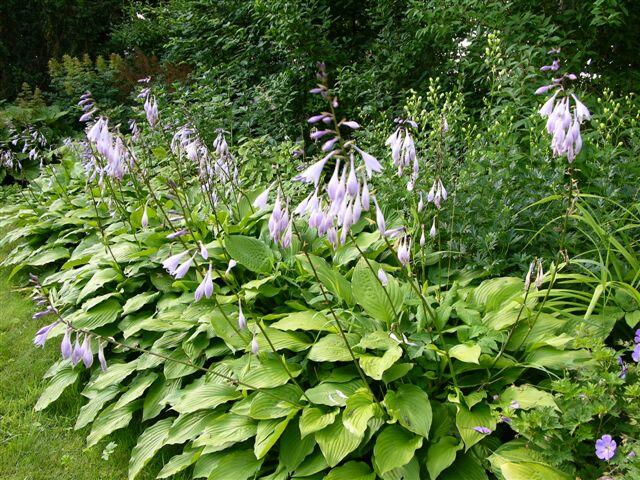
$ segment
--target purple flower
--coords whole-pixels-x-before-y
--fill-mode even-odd
[[[324,114],[319,114],[321,115],[316,115],[311,117],[307,120],[308,122],[308,123],[312,124],[316,123],[320,121],[324,118]]]
[[[182,229],[167,235],[166,239],[173,239],[182,236],[186,235],[188,233],[186,229]]]
[[[386,232],[386,224],[384,216],[379,206],[375,197],[373,198],[376,208],[376,219],[379,231],[381,236],[385,236]]]
[[[91,347],[91,343],[89,335],[85,335],[85,338],[82,347],[82,360],[86,368],[90,368],[93,363],[93,353]]]
[[[313,164],[307,168],[301,173],[294,177],[294,180],[303,182],[304,183],[311,183],[317,186],[319,182],[322,172],[327,161],[332,155],[328,155],[319,161]]]
[[[483,426],[477,426],[472,429],[479,433],[486,435],[488,435],[492,433],[492,430],[487,427]]]
[[[640,344],[636,344],[632,353],[632,359],[637,363],[639,363],[640,361]]]
[[[634,344],[635,343],[640,343],[640,329],[637,329],[635,332]]]
[[[107,365],[104,353],[104,343],[100,342],[102,343],[99,343],[98,352],[98,358],[100,365],[102,371],[105,372],[107,371]]]
[[[551,89],[556,87],[559,85],[553,84],[549,84],[551,85],[547,85],[539,87],[539,88],[533,93],[537,95],[545,93]]]
[[[152,128],[156,125],[159,117],[157,103],[154,96],[148,96],[144,104],[144,108],[146,115],[147,120]]]
[[[621,371],[619,374],[619,378],[624,379],[625,379],[628,373],[628,368],[626,362],[624,362],[621,356],[618,356],[617,361],[621,369]]]
[[[141,225],[143,228],[147,228],[149,220],[148,218],[148,214],[146,206],[145,206],[143,214],[141,218]]]
[[[213,291],[213,285],[211,269],[211,265],[209,265],[209,268],[202,281],[196,290],[195,295],[195,301],[201,300],[203,296],[207,298],[211,298]]]
[[[357,122],[353,121],[344,121],[340,124],[346,126],[352,129],[356,129],[360,128],[360,126]]]
[[[602,460],[609,461],[615,454],[617,446],[611,435],[605,434],[600,439],[596,440],[595,445],[595,452],[597,457]]]
[[[77,333],[73,349],[71,356],[72,364],[75,367],[80,361],[82,359],[83,353],[82,347],[79,340],[79,336]]]
[[[39,329],[34,338],[33,342],[35,346],[40,347],[44,347],[46,341],[51,331],[59,322],[59,320]]]
[[[388,285],[388,278],[386,274],[382,268],[379,268],[377,274],[377,276],[382,286],[385,287]]]
[[[265,190],[257,197],[256,198],[253,203],[253,207],[259,210],[263,210],[266,206],[268,201],[268,197],[270,192],[271,186],[270,186]]]
[[[400,242],[398,249],[397,254],[399,262],[404,266],[405,266],[410,262],[411,258],[410,254],[411,246],[411,241],[406,235]]]
[[[328,134],[333,132],[333,131],[329,129],[324,129],[326,130],[318,130],[311,133],[310,136],[311,139],[315,140],[319,139]]]
[[[589,111],[583,103],[579,101],[575,94],[572,94],[575,104],[575,108],[578,120],[580,123],[584,120],[590,120],[591,116]]]
[[[190,268],[194,258],[194,256],[192,256],[181,264],[174,272],[174,278],[177,279],[182,279],[188,272]]]
[[[247,323],[246,318],[243,312],[240,299],[238,299],[238,310],[239,308],[238,315],[238,324],[240,329],[242,330],[246,328],[247,328]]]
[[[72,350],[73,349],[70,337],[71,333],[71,329],[67,329],[61,343],[61,350],[62,358],[66,360],[72,357]]]
[[[382,166],[377,159],[368,153],[363,151],[357,147],[355,149],[361,156],[365,164],[365,168],[367,172],[368,177],[371,178],[371,173],[374,172],[378,173],[382,170]]]
[[[225,275],[228,275],[233,268],[237,265],[237,263],[234,259],[230,259],[228,265],[228,266],[225,272]]]
[[[251,342],[251,352],[255,355],[257,355],[259,350],[259,347],[257,339],[255,335],[254,335]]]
[[[184,256],[188,254],[188,250],[180,253],[173,255],[165,260],[162,265],[164,269],[168,271],[169,274],[173,275],[176,271],[180,262]]]

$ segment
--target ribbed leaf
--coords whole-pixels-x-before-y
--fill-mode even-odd
[[[385,397],[385,403],[388,413],[404,427],[408,430],[424,437],[428,438],[432,420],[432,409],[427,394],[420,388],[414,385],[406,384],[401,386],[395,391],[389,391]]]
[[[72,368],[71,364],[67,364],[58,370],[40,396],[34,408],[37,412],[46,408],[46,407],[59,398],[63,391],[77,380],[80,371]]]
[[[322,430],[315,433],[315,438],[320,447],[321,451],[329,466],[333,467],[339,463],[350,453],[356,449],[362,440],[362,436],[351,433],[342,423],[342,416],[340,415],[332,424]]]
[[[169,433],[169,431],[173,422],[171,418],[167,418],[158,422],[145,430],[139,437],[136,445],[133,449],[130,458],[128,476],[129,480],[133,480],[160,448],[164,445]]]
[[[416,450],[422,446],[423,438],[412,433],[400,426],[396,425],[390,425],[385,428],[377,438],[374,448],[374,460],[377,470],[382,474],[403,466],[410,462],[413,457]]]

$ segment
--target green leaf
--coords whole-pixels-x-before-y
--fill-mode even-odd
[[[307,359],[318,362],[328,362],[349,361],[353,360],[343,337],[338,334],[327,334],[312,346],[308,354]],[[357,334],[351,333],[345,335],[350,345],[356,345],[360,338]]]
[[[422,446],[423,438],[412,433],[397,425],[389,425],[378,436],[373,450],[375,467],[382,474],[403,466],[410,462],[414,456],[416,450]]]
[[[506,480],[570,480],[574,478],[548,465],[537,463],[518,462],[520,463],[505,463],[501,465],[501,472],[505,479]]]
[[[218,413],[205,410],[198,410],[198,411],[186,414],[182,414],[175,419],[172,424],[166,442],[168,444],[179,444],[184,443],[195,438],[202,433],[204,426],[220,416]]]
[[[324,477],[324,480],[375,480],[375,474],[366,463],[362,462],[351,461],[340,467],[335,468],[330,471],[328,475]]]
[[[278,440],[286,428],[289,422],[295,413],[295,412],[284,419],[263,420],[258,423],[254,447],[254,453],[256,458],[260,459],[264,457]]]
[[[241,451],[233,451],[222,456],[217,462],[215,466],[210,473],[209,480],[246,480],[255,476],[262,463],[263,462],[255,458],[253,451],[249,450],[243,450]]]
[[[353,296],[351,283],[342,275],[337,271],[333,270],[329,264],[322,258],[314,255],[309,254],[308,259],[306,255],[301,254],[296,257],[306,272],[313,276],[317,275],[321,283],[327,290],[350,306],[354,305],[355,301]]]
[[[158,374],[152,371],[148,371],[137,375],[129,386],[127,391],[120,397],[115,405],[115,408],[119,408],[132,401],[140,397],[144,392],[155,380],[158,376]]]
[[[105,404],[113,399],[120,391],[120,387],[117,385],[112,385],[102,390],[92,391],[91,393],[90,400],[81,408],[75,424],[74,429],[78,430],[84,427],[93,421]]]
[[[169,431],[173,422],[171,418],[167,418],[158,422],[144,431],[139,437],[136,445],[133,449],[130,458],[128,476],[129,480],[133,480],[160,448],[164,445],[169,433]]]
[[[432,421],[432,409],[427,394],[420,388],[414,385],[406,384],[401,386],[395,391],[389,391],[385,397],[385,405],[390,416],[397,421],[408,430],[424,437],[428,438],[430,428]]]
[[[109,364],[106,372],[101,372],[93,382],[89,384],[90,388],[98,390],[105,388],[111,385],[119,384],[127,377],[136,370],[138,363],[136,359],[134,361],[126,363],[115,363]]]
[[[63,391],[77,380],[79,374],[79,370],[75,370],[69,363],[58,370],[40,396],[34,408],[36,412],[44,409],[53,402],[59,398]]]
[[[122,309],[118,301],[112,298],[110,298],[100,303],[96,306],[86,311],[80,311],[69,318],[74,328],[92,330],[107,325],[116,321]]]
[[[484,468],[474,459],[469,454],[462,454],[457,456],[455,462],[440,475],[440,480],[458,480],[462,479],[467,480],[490,480]]]
[[[469,342],[462,344],[458,344],[449,349],[449,356],[457,359],[463,362],[468,363],[472,363],[479,364],[479,358],[481,353],[481,349],[478,345],[471,342]]]
[[[193,442],[193,446],[221,447],[225,447],[230,444],[244,441],[252,437],[256,434],[257,426],[257,422],[248,417],[231,413],[226,413],[210,419],[203,423],[203,429],[202,434]]]
[[[476,427],[486,427],[493,431],[496,426],[496,420],[491,414],[489,406],[485,404],[480,404],[470,410],[459,404],[456,419],[456,425],[465,445],[465,452],[475,444],[482,440],[486,435],[478,432],[473,429]]]
[[[342,418],[344,426],[353,434],[363,437],[370,419],[379,412],[376,404],[370,391],[366,389],[362,389],[348,398],[346,402],[346,407],[343,412]]]
[[[82,299],[83,299],[100,288],[107,283],[121,278],[120,272],[112,268],[103,268],[105,269],[98,270],[85,285],[78,297],[77,302],[80,303]]]
[[[62,259],[69,258],[69,253],[67,249],[63,247],[48,248],[48,245],[45,249],[29,258],[28,262],[25,264],[32,266],[42,266],[56,261]]]
[[[403,303],[403,293],[394,277],[389,276],[387,286],[383,287],[380,282],[375,273],[371,271],[365,259],[361,258],[355,266],[352,277],[352,287],[355,300],[365,311],[369,315],[373,318],[383,322],[388,325],[398,320],[393,312],[401,312]],[[379,263],[369,259],[369,263],[376,273],[380,267]]]
[[[211,409],[229,401],[241,398],[241,393],[233,386],[213,381],[207,381],[202,378],[193,382],[182,390],[177,400],[173,405],[173,409],[179,413],[187,413],[196,411],[202,409]]]
[[[202,449],[186,449],[183,453],[173,457],[166,463],[156,477],[161,479],[170,477],[184,470],[193,464],[199,459]]]
[[[116,430],[127,426],[132,418],[133,412],[139,408],[139,402],[132,402],[119,409],[115,409],[113,405],[108,406],[97,418],[94,422],[90,433],[87,439],[87,447],[91,447],[103,438]]]
[[[296,405],[302,394],[301,390],[295,385],[288,384],[273,389],[260,391],[256,395],[251,404],[249,415],[252,418],[260,420],[274,419],[288,416],[299,409]]]
[[[157,298],[160,294],[160,292],[145,292],[136,295],[128,299],[124,305],[122,315],[127,315],[136,311],[137,311]]]
[[[346,456],[357,448],[363,437],[354,434],[344,427],[341,414],[335,422],[322,430],[315,433],[315,438],[329,466],[334,467],[343,460]]]
[[[345,382],[324,382],[314,387],[309,389],[305,392],[307,396],[313,404],[319,404],[329,406],[345,406],[347,398],[360,388],[367,387],[362,380],[358,379]]]
[[[302,412],[299,422],[300,433],[303,438],[310,434],[323,429],[334,422],[339,412],[339,409],[335,409],[327,411],[314,407],[305,407]]]
[[[275,329],[287,331],[289,330],[320,331],[337,332],[337,328],[333,320],[321,312],[309,310],[306,311],[294,312],[269,325],[270,327]]]
[[[358,359],[360,366],[366,375],[376,380],[381,380],[384,373],[398,361],[402,356],[402,349],[397,345],[392,345],[381,357],[376,355],[366,354],[360,355]]]
[[[279,453],[280,462],[286,467],[287,471],[291,472],[298,468],[305,458],[313,452],[316,444],[314,437],[310,436],[302,437],[298,421],[294,418],[287,427],[281,438]]]
[[[400,467],[394,469],[381,475],[383,480],[423,480],[420,476],[420,466],[415,456],[410,462]]]
[[[144,399],[142,420],[145,421],[159,415],[163,408],[168,397],[179,390],[181,385],[181,380],[175,380],[167,381],[161,378],[154,383]]]
[[[449,436],[441,437],[438,442],[429,446],[426,463],[431,480],[435,480],[439,476],[441,472],[453,464],[456,458],[457,453],[463,446],[455,437]]]
[[[530,385],[523,385],[518,387],[512,386],[506,389],[500,396],[500,403],[503,408],[509,407],[512,402],[517,402],[519,409],[527,410],[538,407],[548,407],[559,410],[555,402],[553,395],[547,392],[542,391]]]
[[[229,255],[239,263],[251,271],[257,273],[269,274],[272,270],[274,259],[272,250],[262,241],[256,238],[240,235],[231,235],[225,238],[225,245]]]

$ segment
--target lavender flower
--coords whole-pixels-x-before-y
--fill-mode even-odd
[[[608,461],[614,456],[616,452],[617,444],[610,435],[606,434],[599,439],[595,441],[595,452],[597,457],[602,460]]]
[[[104,343],[100,342],[98,348],[98,358],[100,365],[102,371],[105,372],[107,371],[107,365],[104,353]]]
[[[487,427],[483,426],[477,426],[472,429],[479,433],[486,435],[488,435],[492,433],[492,430]]]
[[[640,343],[640,329],[637,329],[635,332],[634,344],[635,343]]]
[[[195,301],[200,301],[203,296],[210,299],[213,293],[212,268],[209,264],[209,268],[202,281],[196,290],[195,295]]]
[[[639,363],[640,361],[640,342],[639,344],[635,344],[632,354],[632,359],[637,363]]]
[[[72,329],[68,328],[65,333],[65,334],[61,343],[61,354],[63,359],[67,360],[71,358],[73,349],[70,337]]]
[[[78,334],[76,334],[75,342],[71,356],[72,365],[75,367],[80,361],[82,359],[83,355],[82,345],[80,343]]]
[[[51,331],[54,327],[58,325],[59,321],[58,320],[46,326],[39,329],[34,338],[33,342],[36,347],[44,347],[45,343]]]
[[[419,242],[419,244],[421,248],[425,246],[426,242],[425,231],[424,224],[422,224],[421,227],[421,234]]]
[[[155,97],[151,96],[147,96],[144,104],[144,108],[146,115],[147,120],[152,128],[156,126],[159,117],[157,103]]]
[[[258,338],[254,335],[251,342],[251,350],[252,354],[257,355],[259,350],[259,345],[257,339]]]
[[[373,198],[376,208],[376,220],[378,228],[379,231],[381,236],[385,236],[386,234],[386,224],[384,216],[379,206],[375,197]]]
[[[242,300],[238,299],[238,324],[240,329],[242,330],[247,328],[247,321],[242,309],[241,301]]]
[[[174,278],[176,279],[180,279],[184,277],[188,272],[191,266],[194,259],[195,255],[185,261],[180,265],[178,267],[174,272]]]
[[[141,225],[143,228],[147,228],[148,226],[149,220],[148,216],[147,207],[145,206],[142,217],[141,218]]]
[[[189,252],[184,250],[183,252],[173,255],[168,258],[163,262],[162,266],[169,274],[174,275],[181,261]]]
[[[187,234],[189,232],[185,229],[181,229],[166,236],[167,239],[174,239]]]
[[[388,285],[388,278],[385,272],[382,268],[379,268],[377,274],[377,276],[382,286],[385,287]]]
[[[378,173],[382,170],[382,166],[376,158],[366,152],[363,151],[357,147],[354,147],[355,149],[360,155],[363,160],[367,174],[368,178],[371,178],[372,171]]]
[[[624,361],[621,356],[617,356],[617,361],[619,365],[621,370],[618,376],[622,379],[626,379],[626,377],[628,373],[628,369],[627,365]]]
[[[331,155],[331,153],[319,161],[313,164],[306,169],[301,173],[293,178],[295,180],[300,181],[306,183],[311,183],[317,186],[322,173],[324,167]]]
[[[408,265],[411,259],[410,250],[411,252],[411,239],[405,235],[400,241],[397,252],[398,259],[400,263],[404,266]]]
[[[82,347],[82,360],[86,368],[90,368],[93,363],[93,353],[91,347],[91,343],[89,335],[85,335],[84,341]]]
[[[436,218],[434,217],[433,219],[432,226],[431,226],[429,234],[432,239],[435,239],[437,234],[436,223]]]
[[[253,207],[257,209],[258,210],[262,210],[267,207],[266,206],[268,201],[269,192],[270,194],[271,185],[259,195],[256,198],[253,203]]]

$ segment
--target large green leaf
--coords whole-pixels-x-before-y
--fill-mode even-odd
[[[116,430],[127,426],[131,421],[133,414],[140,406],[139,402],[132,402],[118,409],[111,405],[101,412],[93,424],[92,429],[87,439],[87,447],[91,447],[104,437]]]
[[[308,256],[302,254],[295,256],[307,273],[317,277],[324,288],[351,307],[355,302],[352,291],[351,283],[342,275],[337,271],[332,269],[330,265],[322,258],[311,254]]]
[[[269,325],[270,327],[275,329],[282,330],[325,331],[332,332],[337,332],[337,328],[333,319],[321,312],[309,310],[306,311],[294,312]]]
[[[239,450],[223,454],[217,461],[214,467],[211,471],[208,478],[211,480],[246,480],[254,477],[263,462],[255,458],[252,450]]]
[[[177,400],[172,406],[174,410],[180,413],[187,413],[202,409],[209,409],[232,400],[240,398],[241,394],[234,386],[227,384],[214,381],[207,381],[203,379],[199,379],[190,384],[181,391]]]
[[[310,348],[307,359],[318,362],[329,362],[348,361],[353,360],[344,338],[339,334],[328,334],[323,337]],[[354,333],[348,333],[344,336],[351,347],[358,343],[360,337]]]
[[[354,299],[365,311],[370,316],[389,325],[394,322],[399,320],[395,315],[402,311],[403,299],[403,293],[397,282],[393,277],[389,276],[387,286],[383,287],[380,282],[375,273],[371,271],[365,259],[361,258],[355,266],[352,277],[352,286]],[[378,263],[370,259],[368,262],[376,273],[380,267]]]
[[[374,448],[374,461],[377,471],[382,474],[403,466],[410,462],[414,456],[416,450],[422,446],[423,437],[412,433],[398,425],[389,425],[378,435]]]
[[[165,443],[168,437],[171,426],[173,422],[171,418],[167,418],[158,422],[144,431],[139,437],[136,445],[133,449],[130,458],[128,476],[129,480],[133,480],[155,454]]]
[[[537,463],[520,462],[516,463],[505,463],[501,465],[501,472],[505,479],[506,480],[571,480],[573,477],[560,471],[555,468],[548,465]]]
[[[500,396],[500,404],[505,408],[516,402],[519,409],[527,410],[533,408],[548,407],[559,410],[555,402],[553,395],[538,389],[530,385],[524,385],[520,386],[512,386],[506,389]]]
[[[256,458],[260,459],[264,457],[278,440],[286,428],[289,422],[295,413],[293,413],[283,419],[279,419],[263,420],[258,423],[254,447],[254,453]]]
[[[328,465],[332,467],[337,465],[350,453],[356,449],[362,440],[362,436],[351,433],[343,424],[341,414],[333,423],[322,430],[315,433],[315,438]]]
[[[414,385],[406,384],[398,387],[395,392],[390,390],[385,397],[385,405],[390,416],[397,421],[408,430],[424,437],[428,438],[430,428],[432,421],[432,409],[427,394],[420,388]]]
[[[471,342],[464,343],[455,345],[449,349],[449,356],[457,359],[463,362],[468,363],[472,363],[479,364],[479,358],[481,353],[481,349],[478,345]]]
[[[184,470],[193,464],[199,459],[202,449],[193,449],[187,448],[182,454],[176,455],[173,457],[166,463],[156,477],[161,479],[170,477]]]
[[[110,298],[103,301],[96,306],[85,311],[86,310],[79,311],[68,319],[72,323],[75,328],[91,330],[107,325],[116,321],[122,309],[119,303],[116,299]]]
[[[112,385],[104,389],[95,391],[91,391],[89,398],[91,399],[81,408],[75,424],[74,429],[78,430],[84,427],[93,421],[105,404],[113,399],[121,390],[118,385]]]
[[[340,467],[335,468],[331,470],[324,480],[375,480],[375,474],[366,463],[351,461]]]
[[[208,423],[219,417],[219,414],[214,411],[203,410],[199,410],[191,413],[182,414],[173,421],[169,434],[166,440],[166,444],[177,444],[184,443],[195,438],[202,433],[204,426]]]
[[[117,279],[121,279],[121,275],[116,269],[110,268],[105,268],[95,272],[89,281],[85,285],[81,291],[77,299],[78,303],[83,299],[106,284]]]
[[[79,374],[79,370],[75,370],[69,363],[58,370],[40,396],[34,408],[37,412],[46,408],[46,407],[59,398],[63,391],[77,380]]]
[[[127,315],[136,311],[137,311],[157,298],[160,294],[160,292],[144,292],[129,298],[125,303],[123,307],[122,315]]]
[[[311,454],[316,444],[314,436],[307,436],[303,438],[298,423],[298,419],[294,418],[287,427],[281,438],[279,453],[280,462],[286,467],[287,471],[292,472],[297,469],[307,456]]]
[[[129,386],[127,391],[120,397],[115,405],[115,408],[119,408],[132,401],[140,397],[145,391],[155,380],[159,375],[151,370],[146,372],[142,372],[137,375]]]
[[[470,410],[459,404],[456,419],[456,425],[465,445],[465,452],[475,444],[483,439],[486,435],[475,430],[476,427],[482,427],[487,428],[492,431],[496,428],[496,420],[492,415],[489,406],[485,404],[480,404]]]
[[[440,475],[440,480],[458,480],[462,479],[467,480],[490,480],[484,468],[469,454],[459,454],[456,459],[455,462]]]
[[[266,243],[256,238],[240,235],[231,235],[225,238],[225,246],[230,256],[240,264],[253,272],[267,274],[271,273],[274,260],[273,252]]]
[[[457,453],[463,446],[455,437],[449,436],[441,437],[435,444],[430,444],[427,454],[427,459],[426,464],[431,480],[436,480],[440,473],[454,463]]]
[[[339,412],[339,409],[325,410],[319,408],[307,406],[302,412],[299,422],[300,433],[303,438],[308,435],[323,429],[334,422]]]
[[[379,407],[374,401],[373,397],[370,391],[366,389],[362,389],[351,396],[347,399],[345,408],[343,412],[342,418],[344,426],[353,434],[363,437],[368,425],[369,420],[375,415],[380,415]]]
[[[252,437],[256,434],[257,426],[257,422],[248,417],[231,413],[226,413],[216,417],[207,419],[202,425],[203,429],[202,433],[194,442],[194,446],[221,447],[231,444],[244,441]]]

